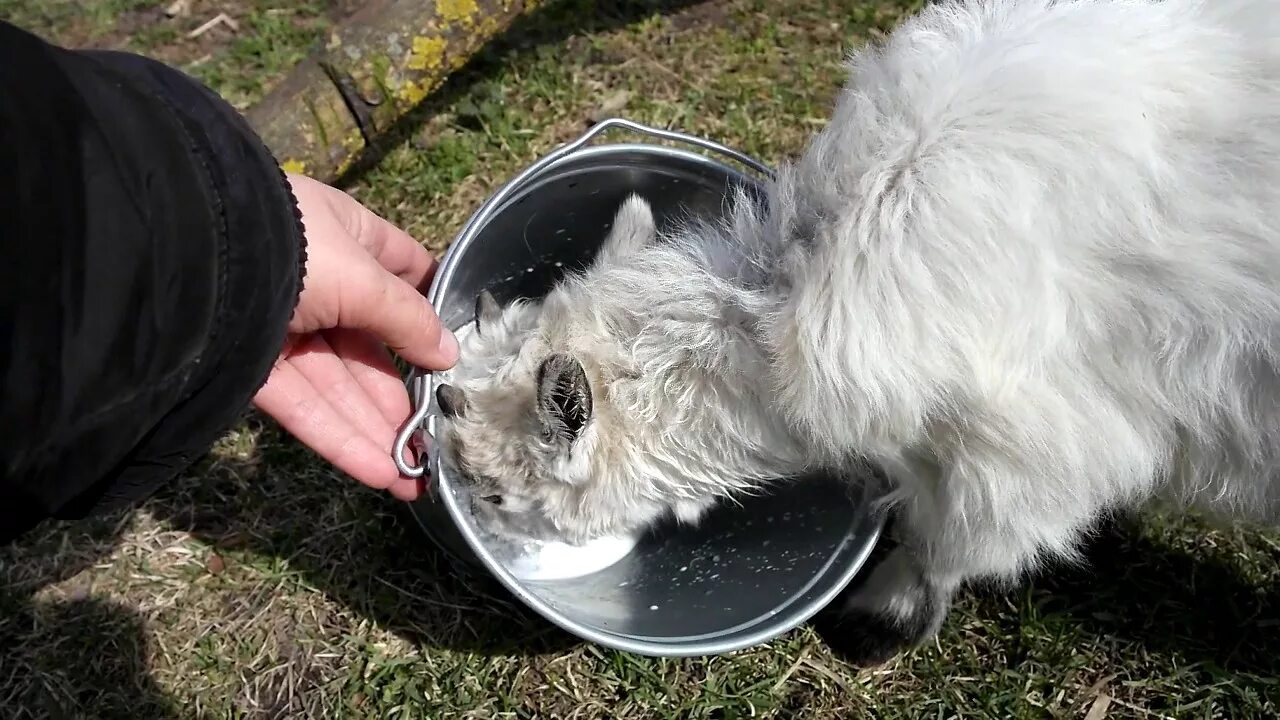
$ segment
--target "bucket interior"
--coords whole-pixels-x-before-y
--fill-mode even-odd
[[[724,652],[766,640],[799,624],[821,608],[856,572],[878,537],[879,525],[851,493],[850,484],[833,478],[816,477],[783,484],[763,495],[718,508],[696,527],[667,524],[654,529],[627,558],[607,569],[585,577],[555,581],[521,582],[505,576],[502,581],[538,611],[575,633],[610,646],[647,654],[675,656]],[[469,243],[454,250],[436,289],[437,310],[448,326],[456,328],[473,321],[475,297],[488,288],[500,302],[543,296],[565,273],[586,266],[608,234],[614,213],[629,194],[638,193],[650,203],[660,229],[691,213],[709,217],[725,211],[731,185],[752,182],[724,165],[693,154],[645,146],[603,146],[575,154],[507,201]],[[435,539],[459,556],[471,554],[440,502],[425,499],[415,504],[415,513]],[[437,479],[442,492],[453,492],[445,466]]]
[[[642,146],[605,146],[583,149],[511,197],[493,215],[464,250],[465,258],[451,261],[437,311],[448,326],[456,327],[473,320],[475,296],[483,289],[491,290],[501,305],[517,298],[533,299],[544,296],[566,272],[580,270],[592,260],[610,230],[615,213],[627,196],[634,192],[648,200],[660,231],[689,214],[705,217],[723,214],[729,185],[741,185],[754,193],[754,182],[726,166],[695,155]]]

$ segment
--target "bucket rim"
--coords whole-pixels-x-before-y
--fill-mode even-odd
[[[662,641],[615,634],[573,621],[536,595],[501,565],[463,518],[452,484],[434,451],[416,468],[404,463],[404,451],[412,437],[421,434],[434,438],[436,415],[431,413],[433,374],[415,366],[410,369],[407,380],[415,411],[397,439],[393,456],[402,472],[415,477],[423,475],[428,467],[435,467],[433,486],[420,501],[443,506],[457,533],[469,548],[477,564],[528,607],[559,628],[579,638],[618,651],[653,657],[677,658],[719,655],[744,649],[770,641],[809,620],[836,598],[863,567],[880,539],[884,523],[879,513],[868,511],[850,525],[851,531],[839,546],[833,548],[830,562],[777,613],[708,635]],[[496,191],[469,218],[441,258],[427,295],[433,306],[439,306],[462,257],[489,223],[540,183],[569,167],[624,154],[635,154],[702,165],[726,174],[733,181],[756,187],[775,176],[772,169],[758,160],[703,138],[647,127],[625,119],[613,118],[598,124],[576,141],[562,146],[525,168]],[[641,142],[619,142],[587,146],[589,140],[611,127],[621,127],[666,140],[674,140],[712,152],[721,158],[679,147]],[[825,575],[824,590],[812,597],[805,597]],[[429,527],[424,527],[432,543],[441,544]],[[745,172],[724,160],[734,160],[754,173]]]

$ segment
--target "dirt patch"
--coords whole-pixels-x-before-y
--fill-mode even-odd
[[[200,63],[223,53],[238,40],[254,38],[264,25],[289,25],[299,30],[307,30],[340,23],[364,5],[367,0],[323,0],[307,3],[268,3],[261,0],[169,0],[144,4],[123,0],[123,8],[111,13],[109,6],[121,3],[106,1],[90,5],[98,12],[78,13],[48,13],[43,22],[32,21],[36,31],[66,47],[107,49],[140,53],[172,65],[181,66]]]
[[[669,16],[668,24],[674,32],[678,34],[709,27],[722,27],[731,11],[730,4],[722,0],[709,0],[677,12]]]

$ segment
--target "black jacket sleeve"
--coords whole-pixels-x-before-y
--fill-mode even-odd
[[[47,517],[74,518],[139,500],[200,456],[243,412],[277,357],[300,289],[305,256],[302,228],[295,200],[277,163],[236,111],[193,79],[161,64],[130,54],[60,49],[0,21],[0,493],[0,543],[10,540]]]

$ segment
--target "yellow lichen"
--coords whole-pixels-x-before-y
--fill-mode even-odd
[[[416,36],[412,42],[412,49],[406,65],[410,70],[421,70],[436,69],[442,66],[446,44],[442,38],[434,37]]]
[[[429,92],[417,83],[411,80],[406,80],[400,87],[397,92],[398,98],[409,105],[416,105],[424,99]]]
[[[485,16],[481,21],[478,30],[479,37],[487,38],[497,34],[499,26],[497,19],[491,16]]]
[[[360,156],[365,144],[363,135],[358,128],[352,128],[347,133],[342,142],[343,147],[346,151],[346,155],[337,165],[334,171],[334,176],[341,176],[348,170]]]
[[[294,174],[305,174],[306,166],[304,162],[296,159],[286,159],[281,165],[282,170],[287,173]]]
[[[470,25],[474,23],[474,18],[479,9],[476,0],[437,0],[437,14],[448,23],[461,22]]]
[[[346,173],[352,166],[357,158],[356,154],[352,153],[342,160],[336,167],[333,173],[334,177],[340,177]]]
[[[358,127],[352,127],[343,139],[342,144],[345,148],[351,151],[355,151],[361,149],[364,144],[364,138]]]

